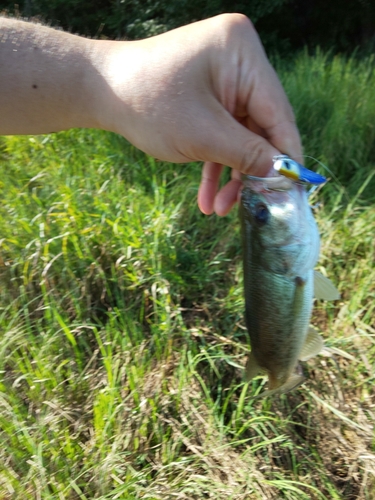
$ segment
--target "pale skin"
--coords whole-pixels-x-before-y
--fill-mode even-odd
[[[301,156],[301,144],[292,109],[276,74],[267,59],[254,27],[246,17],[238,14],[225,14],[203,21],[197,22],[152,38],[134,42],[91,40],[40,25],[7,18],[0,18],[0,134],[45,134],[77,127],[98,128],[121,134],[141,150],[159,159],[177,163],[204,161],[198,197],[198,205],[204,214],[226,215],[236,202],[241,185],[241,173],[262,176],[269,175],[274,155],[284,153],[298,160]],[[223,164],[232,168],[232,179],[222,189],[218,188]]]

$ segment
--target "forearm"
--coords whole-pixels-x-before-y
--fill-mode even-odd
[[[100,71],[100,52],[112,43],[90,40],[57,30],[31,23],[0,17],[0,134],[33,134],[48,133],[75,127],[101,127],[100,118],[102,114],[103,100],[109,91]]]

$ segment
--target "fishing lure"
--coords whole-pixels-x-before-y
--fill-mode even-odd
[[[300,181],[305,182],[311,184],[319,185],[325,183],[327,179],[323,176],[306,168],[286,155],[277,155],[273,157],[273,168],[281,174],[295,181]]]

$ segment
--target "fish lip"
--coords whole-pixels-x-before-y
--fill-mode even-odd
[[[298,183],[282,175],[270,177],[259,177],[248,175],[242,175],[242,181],[245,187],[247,187],[256,192],[267,190],[265,191],[287,191],[292,189],[293,185]]]

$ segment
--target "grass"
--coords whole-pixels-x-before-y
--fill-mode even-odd
[[[32,500],[137,499],[375,499],[374,380],[375,346],[375,251],[374,244],[375,210],[373,145],[374,77],[372,60],[357,62],[318,54],[312,58],[302,54],[292,67],[277,67],[295,108],[307,152],[327,164],[342,184],[333,180],[311,198],[323,240],[319,267],[339,288],[343,299],[333,304],[317,303],[311,323],[320,328],[327,343],[324,353],[304,365],[309,380],[298,390],[275,399],[253,399],[266,382],[260,377],[248,386],[242,382],[242,370],[248,350],[248,336],[244,326],[239,226],[235,209],[227,218],[201,216],[195,204],[200,165],[178,166],[158,162],[136,151],[120,137],[97,131],[72,131],[49,136],[3,138],[0,144],[1,191],[0,218],[0,433],[0,498]]]
[[[310,58],[305,51],[298,58],[287,65],[282,61],[275,61],[281,78],[293,104],[306,153],[328,165],[351,192],[352,195],[357,191],[368,173],[372,171],[375,152],[375,95],[373,91],[375,80],[375,60],[373,56],[360,60],[354,57],[347,59],[318,51]],[[313,161],[307,159],[306,163],[315,168]]]

